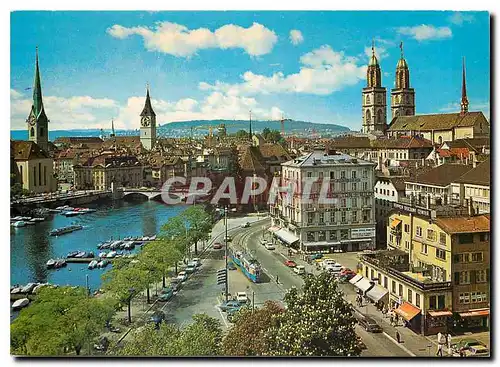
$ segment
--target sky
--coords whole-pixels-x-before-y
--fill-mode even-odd
[[[322,123],[333,123],[346,126],[353,130],[361,130],[361,90],[366,84],[366,69],[373,39],[382,71],[382,83],[388,90],[388,116],[390,116],[390,90],[394,85],[395,68],[400,55],[400,41],[404,46],[404,54],[410,69],[410,85],[415,89],[417,114],[458,112],[461,93],[462,56],[466,59],[467,89],[471,111],[482,111],[489,120],[490,92],[490,39],[489,16],[488,12],[394,11],[373,12],[349,11],[306,12],[302,11],[172,12],[149,12],[113,11],[106,12],[19,11],[11,13],[11,56],[10,73],[11,129],[24,129],[31,106],[36,47],[38,45],[44,102],[51,130],[97,128],[110,129],[112,118],[117,129],[138,129],[148,82],[158,124],[175,121],[221,119],[248,119],[250,109],[253,119],[263,120],[285,118]]]

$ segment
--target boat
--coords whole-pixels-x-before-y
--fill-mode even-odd
[[[98,265],[98,261],[97,260],[93,260],[89,263],[88,268],[89,269],[93,269]]]
[[[45,220],[45,218],[39,217],[35,217],[37,218],[33,218],[29,221],[32,222],[41,222]]]
[[[21,216],[18,216],[11,218],[11,221],[21,221],[23,217]]]
[[[119,247],[122,243],[122,241],[115,241],[111,243],[109,247],[110,249],[114,250],[118,248],[119,248]]]
[[[107,260],[103,260],[99,262],[97,266],[99,267],[97,268],[105,268],[108,264],[109,266],[109,261]]]
[[[64,227],[58,229],[54,229],[48,233],[52,236],[58,236],[63,234],[70,233],[74,231],[83,229],[83,226],[81,225],[72,225]]]
[[[116,251],[113,251],[109,252],[106,256],[106,258],[112,258],[116,256],[117,252]]]
[[[77,211],[67,211],[62,214],[67,217],[71,217],[76,216],[81,214],[81,212]]]
[[[58,268],[56,269],[63,267],[67,265],[66,261],[63,259],[59,259],[57,260],[56,261],[56,265],[55,263],[54,268]]]
[[[14,287],[11,291],[10,293],[12,294],[16,294],[21,293],[22,287],[17,286],[19,287]]]
[[[94,253],[91,251],[89,251],[89,253],[88,251],[84,257],[85,258],[92,258],[94,257]]]
[[[33,218],[31,217],[22,217],[21,216],[22,220],[27,221],[31,220]]]
[[[155,235],[150,237],[149,236],[150,241],[155,241],[157,236]]]
[[[69,211],[74,211],[74,208],[66,205],[67,206],[61,207],[61,210],[63,213]]]
[[[25,222],[26,224],[27,225],[35,225],[36,223],[30,220],[31,221],[27,221]]]
[[[21,293],[31,293],[34,288],[39,284],[37,283],[29,283],[21,289]]]
[[[106,252],[102,251],[104,252],[100,252],[98,255],[99,258],[105,258],[107,254],[107,252]]]
[[[27,306],[30,302],[28,298],[23,298],[16,301],[12,304],[12,309],[14,310],[18,310],[23,308]]]
[[[125,250],[132,250],[135,246],[134,242],[132,241],[130,241],[126,243],[124,247]]]
[[[53,259],[49,259],[46,264],[47,268],[51,268],[55,266],[56,262],[57,261]]]
[[[67,258],[74,258],[76,254],[77,255],[80,252],[78,251],[71,251],[73,252],[69,252],[66,257]]]
[[[85,251],[81,251],[79,252],[73,257],[78,258],[85,258],[87,254],[87,252]]]
[[[49,209],[47,210],[51,213],[60,213],[61,211],[62,210],[55,208],[57,209]]]
[[[14,221],[13,226],[17,228],[22,227],[24,227],[26,224],[27,223],[21,220],[20,220],[15,222]]]

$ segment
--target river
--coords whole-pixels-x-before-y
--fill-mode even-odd
[[[161,227],[169,218],[178,214],[184,210],[185,206],[168,206],[164,203],[153,201],[111,201],[103,203],[95,203],[84,206],[97,209],[96,213],[91,213],[74,217],[66,217],[60,214],[52,214],[43,222],[34,225],[17,228],[11,227],[11,238],[10,242],[11,252],[11,285],[18,284],[24,285],[30,282],[48,282],[53,284],[86,286],[86,274],[92,291],[99,288],[101,284],[101,275],[107,269],[100,269],[88,270],[86,263],[69,263],[66,267],[56,270],[50,270],[46,268],[46,263],[49,259],[65,257],[68,252],[79,250],[99,252],[96,248],[97,244],[111,238],[117,239],[129,236],[150,236],[158,233]],[[57,237],[53,237],[48,234],[52,229],[63,227],[70,224],[82,224],[84,229]]]

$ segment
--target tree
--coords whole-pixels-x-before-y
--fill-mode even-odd
[[[220,345],[222,337],[222,331],[220,323],[218,320],[203,314],[198,314],[193,316],[193,322],[183,329],[171,324],[162,324],[159,330],[156,330],[153,325],[148,325],[141,330],[134,333],[131,339],[115,354],[123,356],[214,356],[220,354]]]
[[[205,211],[204,207],[199,205],[191,206],[180,215],[184,218],[187,228],[187,232],[190,243],[194,243],[195,247],[195,254],[199,253],[198,252],[197,245],[199,241],[206,240],[209,238],[213,223],[211,214]]]
[[[325,272],[319,275],[307,277],[301,295],[296,288],[292,288],[285,296],[285,300],[287,307],[286,311],[275,316],[276,324],[270,328],[266,334],[266,338],[269,344],[268,356],[358,356],[361,351],[357,343],[357,338],[354,328],[356,321],[353,315],[353,306],[344,300],[333,275]]]
[[[271,130],[268,128],[264,128],[262,132],[262,135],[266,141],[276,143],[283,141],[284,141],[283,137],[281,135],[280,131],[276,130]]]
[[[243,130],[240,130],[235,133],[235,137],[241,139],[248,139],[249,137],[249,133],[245,130],[241,129]]]
[[[114,312],[113,303],[108,300],[87,296],[85,288],[79,287],[62,287],[56,288],[44,287],[39,292],[30,306],[22,310],[17,318],[11,325],[11,353],[18,355],[40,356],[63,355],[69,348],[79,355],[83,345],[99,334],[105,324],[106,319],[110,318]]]
[[[186,252],[190,244],[190,240],[186,226],[185,219],[178,215],[177,216],[171,217],[168,220],[161,228],[160,234],[157,238],[159,242],[167,243],[170,241],[174,246],[175,250],[175,254],[179,254],[182,256],[175,263],[175,273],[178,274],[178,262]]]
[[[265,336],[268,329],[276,324],[274,316],[281,313],[285,310],[279,303],[272,301],[266,301],[263,307],[253,310],[249,308],[244,308],[236,314],[232,326],[229,330],[223,341],[223,354],[227,356],[258,356],[265,355],[268,350],[267,342]]]

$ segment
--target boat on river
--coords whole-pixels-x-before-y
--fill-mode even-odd
[[[73,258],[80,252],[78,251],[71,251],[73,252],[69,252],[66,257],[67,258]]]
[[[48,233],[52,236],[57,236],[68,233],[74,232],[74,231],[83,229],[83,226],[81,225],[72,225],[64,227],[58,229],[54,229]]]
[[[54,268],[58,269],[66,266],[67,264],[65,260],[63,259],[60,259],[56,260],[56,262],[54,266]]]
[[[12,309],[15,310],[19,310],[27,306],[30,302],[28,298],[23,298],[16,301],[12,304]]]
[[[108,265],[109,265],[110,262],[107,260],[103,260],[99,262],[97,266],[99,268],[104,268]]]
[[[25,222],[21,220],[14,222],[12,225],[17,228],[26,226],[26,222]]]
[[[49,269],[54,267],[56,263],[56,260],[52,259],[49,259],[46,264],[47,268],[49,268]]]
[[[106,256],[106,258],[114,258],[116,256],[117,252],[116,251],[113,251],[109,252]]]
[[[80,212],[76,211],[67,211],[62,214],[67,217],[71,217],[76,216],[81,214]]]
[[[97,260],[93,260],[89,263],[88,268],[89,269],[93,269],[97,267],[98,263],[98,261]]]

